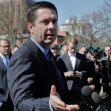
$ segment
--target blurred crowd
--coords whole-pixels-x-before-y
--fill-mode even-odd
[[[99,93],[101,90],[101,84],[104,88],[103,89],[109,93],[111,93],[111,91],[109,87],[111,83],[111,46],[109,45],[108,45],[103,48],[98,47],[96,48],[91,47],[87,48],[86,46],[81,46],[80,48],[77,38],[71,38],[67,39],[67,40],[62,46],[55,44],[54,43],[51,47],[51,50],[56,59],[57,60],[60,67],[64,73],[64,74],[66,78],[67,84],[70,88],[70,91],[72,87],[72,90],[76,88],[75,87],[79,88],[81,91],[81,88],[85,85],[90,85],[93,89]],[[69,82],[69,79],[71,82],[71,79],[73,83]],[[75,92],[75,91],[76,90],[72,91]],[[79,45],[79,49],[78,47]]]

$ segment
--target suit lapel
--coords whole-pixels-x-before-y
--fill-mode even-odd
[[[80,59],[76,58],[76,65],[75,69],[78,69],[80,63]]]
[[[7,71],[7,69],[4,63],[2,58],[0,56],[0,66],[3,70],[4,68],[4,71]]]
[[[53,74],[53,71],[55,74],[54,68],[52,66],[51,62],[49,62],[49,61],[43,53],[39,48],[33,41],[29,39],[28,44],[27,42],[28,46],[28,47],[31,51],[35,57],[35,61],[39,62],[41,63],[39,64],[43,64],[43,68],[45,66],[47,69],[47,66],[51,65],[50,66],[50,70]],[[38,61],[38,60],[39,60],[40,61]],[[49,72],[49,74],[50,74],[50,73]],[[52,77],[52,74],[51,75]]]
[[[72,64],[71,63],[70,58],[68,54],[66,54],[64,59],[65,59],[67,65],[69,70],[73,70]]]
[[[28,44],[27,42],[28,46],[28,47],[32,52],[34,56],[38,56],[35,58],[40,59],[40,61],[46,63],[44,62],[48,62],[48,61],[43,53],[39,48],[33,41],[29,39]]]
[[[78,56],[79,56],[77,52],[76,53],[76,63],[75,70],[78,69],[80,62],[80,60]]]

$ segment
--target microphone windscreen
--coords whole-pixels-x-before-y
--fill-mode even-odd
[[[93,92],[91,95],[92,100],[96,103],[98,104],[99,102],[100,104],[101,98],[97,92]]]
[[[105,92],[101,93],[99,95],[102,99],[106,99],[108,96],[109,95]]]
[[[88,86],[84,86],[81,90],[82,95],[87,97],[88,96],[92,93],[92,89]]]

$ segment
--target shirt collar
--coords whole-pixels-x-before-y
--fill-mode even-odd
[[[3,59],[9,58],[9,56],[5,56],[1,53],[0,52],[0,57]]]
[[[40,45],[40,44],[36,42],[34,38],[31,37],[30,39],[34,42],[45,55],[47,55],[49,51],[49,48],[45,48]]]

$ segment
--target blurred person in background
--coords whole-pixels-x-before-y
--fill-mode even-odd
[[[10,98],[8,85],[7,82],[7,69],[9,64],[10,54],[10,42],[7,37],[1,37],[0,40],[0,111],[13,111],[13,106]]]
[[[12,51],[12,55],[13,54],[22,46],[20,40],[16,40],[15,42],[15,46]]]
[[[86,57],[87,49],[85,46],[82,46],[81,48],[80,46],[79,53],[85,55]]]
[[[52,44],[54,45],[51,45],[50,49],[55,58],[57,59],[60,55],[59,52],[60,54],[59,50],[58,45]]]
[[[68,49],[68,47],[66,43],[64,44],[63,45],[60,49],[60,55],[62,55],[66,53],[67,53]]]
[[[101,67],[102,76],[102,80],[104,88],[104,91],[108,92],[111,97],[111,46],[109,45],[104,48],[105,56],[102,58],[101,59],[102,69]]]
[[[87,81],[88,85],[93,85],[91,84],[95,85],[95,89],[98,93],[100,90],[100,85],[101,71],[101,64],[98,59],[99,59],[98,53],[94,51],[91,53],[91,55],[90,59],[87,59],[87,74],[88,72],[87,76],[88,74]]]
[[[81,92],[80,94],[81,88],[85,85],[84,83],[84,79],[87,73],[86,68],[86,58],[81,54],[77,52],[78,40],[76,38],[72,37],[73,38],[69,38],[67,42],[68,51],[62,55],[58,58],[58,62],[59,66],[64,73],[65,76],[67,81],[68,88],[71,92],[72,97],[76,98],[77,100],[77,102],[80,98]]]

